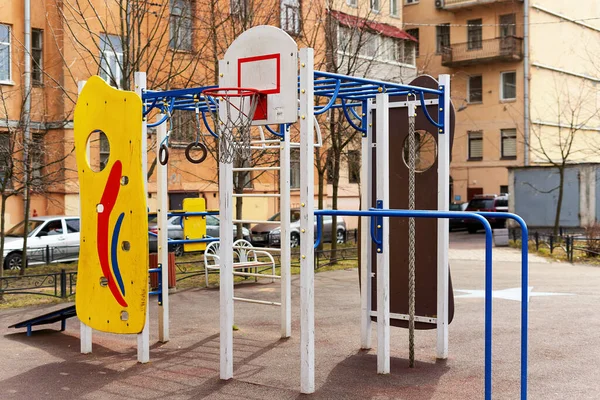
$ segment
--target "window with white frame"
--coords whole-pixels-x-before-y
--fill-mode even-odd
[[[299,0],[281,0],[281,28],[287,32],[296,35],[300,33],[301,25],[301,18]]]
[[[0,24],[0,82],[10,82],[11,80],[11,26],[4,24]]]
[[[501,72],[501,85],[500,92],[501,90],[500,96],[501,100],[512,100],[516,99],[516,71],[512,71],[508,72]]]
[[[169,47],[175,50],[192,51],[193,35],[192,2],[188,0],[171,0],[170,3],[171,8],[170,19],[170,26]]]
[[[468,160],[483,160],[483,131],[468,131]]]
[[[501,159],[516,159],[517,155],[517,138],[516,129],[501,129]]]
[[[357,7],[358,5],[358,0],[346,0],[347,5],[353,7]]]
[[[32,83],[40,86],[43,82],[43,31],[39,29],[32,29],[31,34],[31,46],[32,68]]]
[[[357,44],[358,31],[352,29],[346,26],[338,25],[338,35],[337,50],[342,53],[349,54],[354,54],[357,48],[356,42]]]
[[[366,57],[372,58],[376,58],[378,54],[379,46],[379,36],[373,33],[364,31],[362,35],[362,41],[361,39],[362,44],[359,50],[359,54]]]
[[[105,35],[100,36],[100,46],[101,52],[100,59],[99,76],[112,86],[122,88],[123,86],[123,49],[120,37],[115,35]]]
[[[415,55],[416,43],[410,40],[402,40],[400,41],[402,49],[402,63],[413,66],[416,64]]]
[[[415,4],[419,3],[419,0],[405,0],[405,4],[409,5],[411,4]]]
[[[400,0],[389,0],[390,2],[390,15],[395,17],[399,16],[399,6],[398,1]]]
[[[374,12],[379,12],[380,10],[380,0],[370,0],[371,4],[371,10]]]

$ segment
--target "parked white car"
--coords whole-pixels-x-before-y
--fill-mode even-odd
[[[42,217],[33,217],[29,219],[27,250],[28,265],[76,261],[79,256],[80,232],[80,218],[75,216],[46,216]],[[4,269],[19,270],[22,265],[23,238],[25,234],[25,225],[23,221],[6,232],[4,240]]]

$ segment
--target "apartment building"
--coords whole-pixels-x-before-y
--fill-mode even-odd
[[[434,75],[447,73],[452,75],[452,98],[456,111],[456,125],[451,166],[452,201],[465,202],[477,194],[508,192],[508,167],[557,162],[567,146],[564,137],[570,126],[578,126],[574,142],[576,149],[569,155],[569,163],[596,156],[590,152],[585,153],[585,144],[596,141],[593,132],[597,132],[597,92],[594,88],[600,76],[597,66],[599,21],[590,17],[598,14],[598,2],[586,0],[574,7],[557,0],[405,0],[404,19],[407,32],[419,39],[417,62],[418,72]]]
[[[105,0],[93,0],[83,3],[72,0],[5,0],[0,17],[0,149],[2,177],[12,181],[8,191],[21,185],[19,172],[9,176],[5,168],[9,161],[18,164],[22,158],[22,150],[10,152],[10,143],[22,143],[26,125],[30,127],[33,171],[41,180],[32,193],[31,213],[39,215],[62,214],[77,214],[79,209],[79,191],[73,147],[73,113],[79,83],[96,74],[117,88],[134,90],[133,73],[138,70],[147,72],[147,89],[173,89],[214,84],[218,81],[217,61],[236,36],[246,28],[262,24],[279,26],[295,38],[300,46],[315,47],[317,68],[344,73],[403,81],[411,80],[415,75],[416,40],[400,29],[402,22],[402,3],[395,0],[388,4],[381,1],[344,0],[336,4],[302,3],[298,0],[250,2],[246,0],[164,0],[152,2]],[[194,116],[180,113],[172,116],[170,127],[169,194],[171,208],[179,208],[184,197],[205,197],[209,208],[218,208],[217,165],[211,157],[198,166],[185,161],[184,146],[197,137],[197,128]],[[351,148],[344,154],[340,182],[340,206],[356,206],[358,202],[357,151]],[[262,193],[278,192],[279,179],[276,173],[264,173],[259,176],[246,176],[243,191]],[[275,199],[244,199],[244,216],[255,219],[264,219],[279,210]],[[6,207],[7,227],[17,224],[23,216],[23,197],[18,193],[8,199]],[[92,146],[90,163],[101,167],[110,157],[110,143],[100,136]],[[153,172],[155,165],[155,138],[151,129],[148,138],[148,169]],[[299,159],[292,156],[292,188],[299,188]],[[149,177],[149,207],[154,209],[156,194],[155,173]],[[25,4],[30,8],[30,47],[26,45]],[[28,96],[31,100],[30,124],[26,124],[25,101]],[[30,89],[25,86],[25,75],[32,77]],[[31,70],[26,72],[25,59],[31,60]],[[126,13],[122,15],[120,5],[125,5]]]

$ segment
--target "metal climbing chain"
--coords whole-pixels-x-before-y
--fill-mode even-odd
[[[414,369],[414,341],[415,319],[415,218],[409,218],[409,303],[409,367]],[[416,161],[416,148],[415,125],[415,112],[416,106],[409,103],[409,130],[408,134],[409,140],[409,197],[408,201],[409,210],[415,210],[415,183]]]

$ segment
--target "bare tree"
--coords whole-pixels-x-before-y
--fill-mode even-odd
[[[558,192],[553,231],[556,236],[559,232],[561,209],[564,195],[565,175],[566,168],[571,164],[585,161],[587,157],[598,151],[598,144],[592,137],[585,132],[590,123],[598,119],[600,112],[595,100],[597,89],[586,80],[582,79],[576,80],[564,78],[555,74],[553,78],[553,85],[550,89],[542,109],[535,110],[538,116],[531,120],[531,131],[529,147],[533,156],[531,161],[552,166],[558,171],[559,179],[558,186],[548,192]]]

